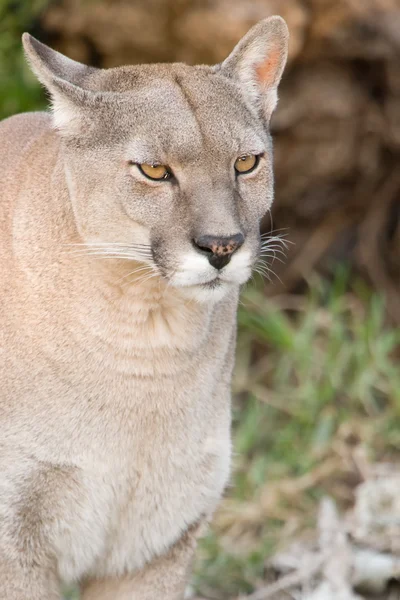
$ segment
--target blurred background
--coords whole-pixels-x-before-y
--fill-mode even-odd
[[[400,376],[398,367],[400,328],[400,0],[0,0],[0,119],[20,111],[44,109],[47,100],[23,59],[20,38],[24,29],[69,57],[99,67],[154,61],[184,61],[191,64],[220,62],[253,24],[268,15],[279,14],[286,19],[291,33],[289,61],[280,89],[280,103],[271,123],[275,142],[276,197],[272,213],[264,220],[263,231],[271,237],[271,254],[264,263],[265,279],[257,275],[244,291],[239,316],[239,336],[234,388],[234,471],[232,482],[208,536],[201,542],[193,580],[193,595],[214,600],[242,597],[255,600],[400,598],[398,585],[400,549]],[[75,590],[68,590],[68,598],[77,597]],[[368,564],[369,575],[358,568]],[[368,557],[360,561],[359,552],[366,552]]]

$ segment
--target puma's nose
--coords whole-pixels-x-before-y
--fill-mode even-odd
[[[194,240],[194,244],[198,250],[207,255],[210,264],[217,269],[222,269],[230,260],[232,255],[244,242],[244,237],[242,233],[238,233],[234,235],[226,237],[224,237],[209,235],[202,236]]]

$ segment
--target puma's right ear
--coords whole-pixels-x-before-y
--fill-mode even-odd
[[[47,89],[51,96],[55,127],[68,134],[78,133],[82,109],[94,104],[96,93],[92,91],[84,89],[85,80],[88,75],[96,71],[96,69],[84,65],[68,58],[38,41],[28,33],[24,33],[22,37],[25,53],[33,71],[41,82]]]
[[[289,32],[285,22],[280,16],[274,16],[266,19],[255,25],[241,40],[230,55],[219,67],[219,71],[226,76],[237,80],[241,86],[244,94],[252,105],[259,109],[265,119],[269,120],[277,103],[277,89],[287,60]]]

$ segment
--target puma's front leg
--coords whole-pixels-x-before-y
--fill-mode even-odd
[[[201,526],[197,525],[189,529],[186,533],[170,550],[167,554],[152,561],[141,571],[134,575],[117,578],[109,578],[89,581],[82,588],[82,600],[182,600],[195,551],[197,538],[201,532]]]

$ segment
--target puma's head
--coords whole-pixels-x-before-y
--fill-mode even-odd
[[[26,33],[23,38],[25,50],[34,71],[52,97],[54,125],[61,139],[66,178],[78,230],[83,242],[100,253],[150,264],[171,286],[182,288],[187,295],[203,301],[216,300],[248,279],[259,252],[259,222],[270,206],[273,198],[272,154],[269,121],[277,101],[277,88],[286,62],[288,34],[285,22],[279,17],[271,17],[254,26],[223,63],[213,66],[187,66],[183,64],[162,64],[122,67],[105,70],[88,67],[71,60],[45,46]]]

